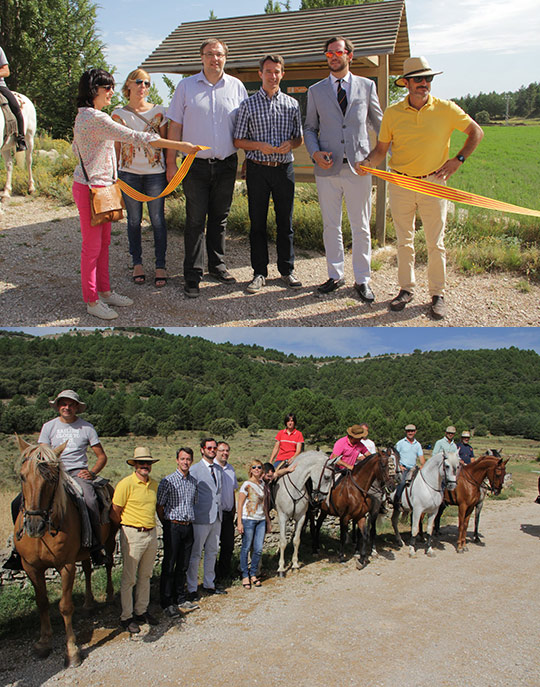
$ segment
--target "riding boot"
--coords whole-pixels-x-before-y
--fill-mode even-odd
[[[16,140],[17,140],[16,149],[17,152],[21,152],[27,150],[27,146],[24,135],[17,135]]]
[[[7,559],[2,567],[7,570],[19,571],[23,571],[22,561],[20,556],[18,552],[14,549],[13,549],[9,558]]]

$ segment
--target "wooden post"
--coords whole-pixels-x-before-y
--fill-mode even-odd
[[[386,220],[386,199],[387,183],[384,179],[376,178],[376,185],[377,192],[376,201],[376,236],[379,246],[385,246]],[[377,88],[379,100],[383,113],[388,105],[388,92],[389,60],[388,55],[379,55],[379,67],[377,71]],[[386,169],[386,159],[379,166],[380,169]]]

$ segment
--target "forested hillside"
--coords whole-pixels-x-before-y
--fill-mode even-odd
[[[415,351],[412,355],[369,357],[357,360],[300,358],[259,347],[211,343],[201,338],[173,336],[161,331],[146,330],[125,332],[118,330],[114,332],[72,333],[50,339],[0,333],[0,433],[35,433],[44,421],[54,416],[47,402],[65,387],[77,390],[88,406],[85,416],[103,436],[171,434],[176,429],[212,430],[218,420],[229,420],[229,426],[280,428],[284,412],[295,411],[300,429],[312,439],[331,439],[343,433],[348,424],[365,421],[370,424],[372,436],[381,443],[399,438],[406,423],[413,422],[419,427],[419,440],[429,443],[440,436],[448,423],[456,424],[458,430],[474,428],[477,434],[510,434],[540,440],[540,355],[515,348],[495,350],[425,352]]]

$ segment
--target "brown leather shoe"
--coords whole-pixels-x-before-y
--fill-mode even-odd
[[[438,320],[443,319],[446,315],[446,307],[443,296],[433,296],[431,306],[431,313],[434,319]]]
[[[413,293],[403,289],[401,289],[396,297],[391,301],[389,306],[390,310],[395,311],[402,311],[408,303],[412,301],[414,296]]]

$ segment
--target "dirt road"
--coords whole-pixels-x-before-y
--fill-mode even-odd
[[[45,662],[30,658],[30,640],[18,648],[9,640],[0,652],[0,684],[21,687],[56,685],[124,687],[191,685],[218,687],[241,685],[312,687],[331,685],[425,687],[458,685],[464,687],[535,686],[539,684],[539,633],[540,510],[532,493],[523,498],[487,503],[482,514],[481,529],[486,546],[469,545],[469,552],[459,556],[454,550],[456,527],[444,528],[435,560],[421,554],[410,560],[407,549],[397,550],[384,543],[381,556],[360,572],[352,559],[344,565],[323,559],[282,580],[271,578],[261,588],[248,591],[234,586],[226,597],[203,599],[201,609],[181,622],[165,621],[133,640],[117,629],[117,609],[104,624],[101,612],[95,621],[77,619],[77,632],[86,657],[80,668],[62,671],[62,638],[56,638],[54,652]]]

